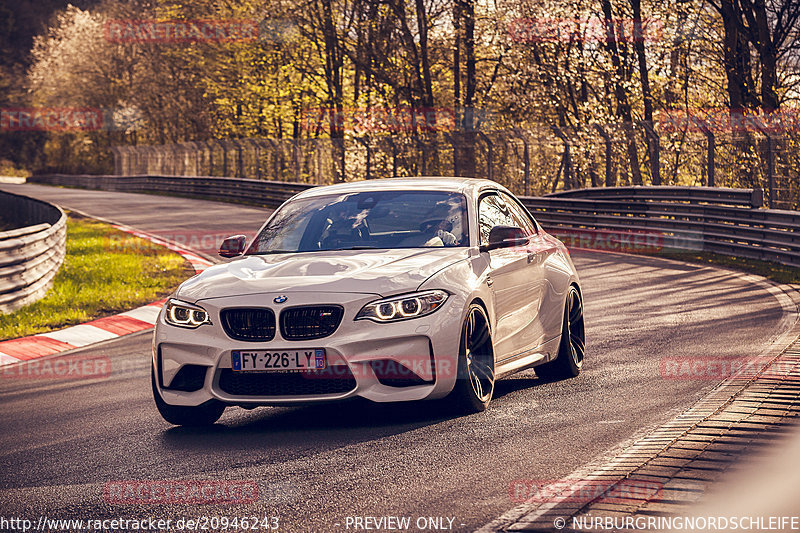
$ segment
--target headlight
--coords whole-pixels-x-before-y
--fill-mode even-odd
[[[447,292],[440,290],[432,290],[373,301],[363,307],[354,319],[369,319],[380,322],[390,322],[424,316],[432,313],[441,307],[448,296]]]
[[[208,314],[204,309],[198,306],[181,302],[176,300],[169,300],[166,305],[165,314],[165,320],[168,324],[179,327],[188,328],[196,328],[204,324],[211,324]]]

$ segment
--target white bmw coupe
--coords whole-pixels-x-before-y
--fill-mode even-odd
[[[556,379],[579,375],[585,352],[582,295],[576,270],[564,244],[544,231],[517,198],[494,181],[466,178],[398,178],[347,183],[310,189],[291,198],[273,213],[248,247],[242,235],[224,240],[219,255],[237,259],[213,266],[182,284],[161,310],[154,334],[151,384],[157,408],[166,421],[180,425],[214,424],[227,406],[252,407],[335,401],[359,396],[379,403],[447,398],[461,411],[473,412],[487,409],[496,380],[532,366],[541,378]]]

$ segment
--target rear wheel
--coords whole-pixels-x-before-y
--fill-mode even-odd
[[[458,378],[451,396],[452,402],[460,412],[471,413],[485,411],[492,397],[495,382],[494,365],[494,357],[488,317],[481,305],[471,304],[462,328],[458,364]]]
[[[151,382],[153,395],[157,408],[163,419],[172,424],[186,426],[204,426],[214,424],[221,416],[226,408],[225,404],[216,400],[210,400],[198,406],[175,406],[167,404],[161,397],[156,385],[154,370],[151,366]]]
[[[561,340],[557,357],[554,361],[535,367],[536,374],[541,378],[549,380],[554,380],[570,378],[579,375],[583,364],[585,352],[585,340],[583,310],[580,294],[575,286],[570,286],[566,301],[562,329]]]

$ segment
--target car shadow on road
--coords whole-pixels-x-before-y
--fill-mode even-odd
[[[184,427],[173,427],[163,432],[162,441],[166,447],[183,446],[201,448],[263,448],[303,445],[322,439],[330,445],[342,445],[389,436],[440,423],[457,417],[447,403],[442,401],[393,403],[375,403],[361,398],[342,402],[292,407],[263,407],[250,411],[238,408],[230,408],[219,422],[213,426],[200,428]]]
[[[179,448],[244,450],[307,446],[311,443],[324,441],[330,447],[340,446],[397,435],[425,427],[440,424],[451,426],[476,423],[483,413],[468,415],[458,412],[446,398],[442,400],[393,403],[377,403],[357,398],[342,402],[290,407],[262,407],[251,411],[238,408],[230,408],[218,423],[209,427],[172,427],[160,434],[163,445],[169,449]],[[500,381],[495,386],[494,400],[499,400],[510,394],[543,385],[549,382],[538,378],[532,373]],[[501,408],[497,401],[488,410]]]

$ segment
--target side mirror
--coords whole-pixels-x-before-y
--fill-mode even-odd
[[[234,235],[223,240],[218,253],[221,257],[230,258],[242,255],[246,247],[246,237],[243,235]]]
[[[529,242],[530,236],[521,228],[514,226],[496,226],[491,229],[489,236],[489,243],[485,245],[480,245],[480,252],[486,252],[500,248],[507,248],[517,246],[524,246]]]

